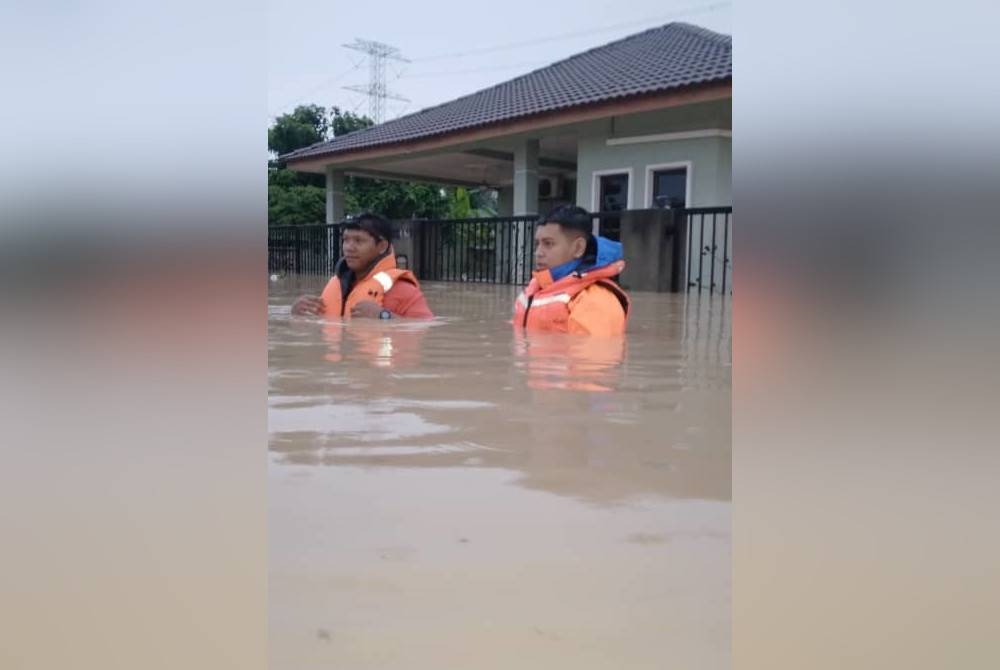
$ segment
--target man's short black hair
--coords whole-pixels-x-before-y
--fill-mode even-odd
[[[567,232],[573,232],[586,235],[590,234],[592,230],[592,216],[584,209],[577,206],[566,205],[555,208],[540,220],[540,224],[556,223]]]
[[[383,239],[391,242],[392,238],[392,223],[387,219],[377,214],[369,212],[364,212],[353,218],[344,222],[343,230],[362,230],[369,233],[378,241]]]

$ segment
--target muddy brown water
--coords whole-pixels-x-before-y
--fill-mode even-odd
[[[302,292],[318,292],[324,279],[286,278],[271,282],[269,294],[269,651],[271,668],[726,668],[730,665],[731,375],[730,299],[709,296],[636,293],[627,337],[607,340],[566,336],[516,336],[509,324],[516,287],[463,284],[425,284],[425,293],[438,318],[432,322],[327,321],[289,315],[290,303]]]

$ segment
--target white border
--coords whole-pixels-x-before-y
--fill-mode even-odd
[[[719,137],[732,138],[732,131],[724,129],[706,129],[702,130],[687,131],[646,135],[615,138],[610,138],[606,140],[606,145],[611,146],[655,142],[661,142],[703,138],[714,137]]]
[[[692,202],[693,161],[680,161],[676,162],[647,165],[645,169],[645,184],[644,203],[647,208],[654,208],[653,197],[653,173],[658,170],[682,168],[686,168],[685,199],[685,207],[689,208],[694,206]]]
[[[633,202],[634,182],[633,167],[623,167],[621,168],[592,171],[591,212],[598,212],[599,186],[599,177],[622,174],[627,174],[628,180],[626,209],[632,209]]]

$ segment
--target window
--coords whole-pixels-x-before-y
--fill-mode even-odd
[[[611,174],[595,175],[599,177],[598,182],[599,186],[597,204],[597,210],[604,213],[624,211],[628,208],[629,180],[630,176],[629,172]],[[601,217],[598,229],[599,234],[616,241],[620,240],[620,216],[606,215]]]
[[[651,206],[657,208],[685,208],[687,204],[687,167],[661,169],[652,171],[652,199]]]
[[[605,175],[600,177],[599,211],[619,211],[627,209],[628,185],[628,173],[623,174]]]

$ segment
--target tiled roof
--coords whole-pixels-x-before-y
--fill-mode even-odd
[[[294,151],[281,158],[293,160],[332,154],[425,138],[548,112],[650,93],[656,93],[693,85],[732,80],[731,37],[685,23],[670,23],[587,51],[503,83],[434,107]]]

